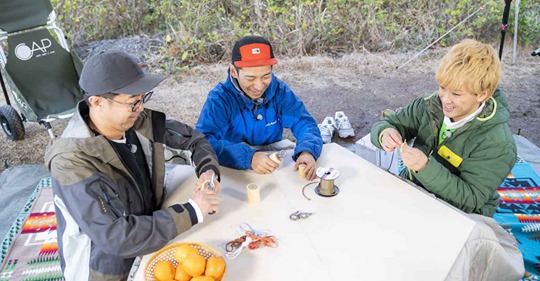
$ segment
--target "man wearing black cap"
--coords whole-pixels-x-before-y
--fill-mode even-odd
[[[53,185],[57,224],[58,242],[62,268],[66,280],[126,280],[135,257],[153,252],[163,247],[168,242],[194,225],[203,222],[204,216],[218,210],[220,185],[216,180],[214,191],[200,189],[201,183],[216,174],[219,179],[219,165],[215,154],[204,136],[181,122],[165,119],[165,114],[144,108],[144,104],[152,95],[152,91],[165,77],[161,75],[145,74],[133,58],[121,52],[109,52],[95,55],[86,62],[82,71],[79,84],[85,93],[85,101],[79,102],[77,109],[60,139],[53,140],[45,155],[45,162],[51,173]],[[188,202],[161,209],[165,198],[164,183],[165,166],[164,150],[168,148],[190,151],[197,175],[199,179],[194,189],[194,195]]]
[[[238,169],[251,169],[257,173],[264,174],[272,173],[280,164],[268,158],[268,154],[263,151],[282,143],[283,128],[290,128],[297,141],[294,150],[293,158],[296,162],[295,171],[301,165],[305,165],[306,180],[311,180],[315,178],[316,160],[320,155],[322,148],[322,141],[319,129],[315,121],[307,111],[303,103],[285,83],[276,78],[272,72],[272,66],[277,64],[271,44],[265,38],[258,36],[247,36],[238,40],[233,47],[231,63],[227,80],[217,85],[209,94],[198,120],[196,129],[205,134],[218,156],[220,164],[226,166]]]

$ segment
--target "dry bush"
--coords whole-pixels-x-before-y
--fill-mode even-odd
[[[436,1],[424,0],[413,1],[405,0],[370,0],[360,1],[338,0],[301,0],[295,1],[273,0],[203,0],[199,1],[183,0],[150,0],[142,1],[120,0],[105,1],[75,0],[53,0],[59,19],[75,44],[79,44],[94,40],[139,35],[160,35],[166,39],[159,53],[168,72],[175,72],[202,63],[223,62],[228,56],[235,40],[245,34],[260,34],[274,42],[278,54],[291,57],[298,56],[327,54],[338,57],[346,53],[363,51],[419,50],[476,11],[484,4],[489,3],[480,12],[439,42],[440,47],[451,45],[465,37],[470,37],[495,44],[499,39],[504,0],[487,1],[449,0]],[[520,41],[527,44],[536,43],[540,38],[540,2],[533,0],[522,0],[521,4]],[[509,23],[514,22],[512,11]],[[507,32],[512,34],[512,27]]]

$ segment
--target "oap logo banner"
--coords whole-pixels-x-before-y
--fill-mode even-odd
[[[16,46],[14,51],[17,58],[23,61],[29,60],[33,57],[41,57],[55,53],[54,49],[51,51],[47,50],[52,46],[51,40],[45,38],[38,42],[33,41],[30,45],[32,46],[30,48],[26,43],[22,43]]]

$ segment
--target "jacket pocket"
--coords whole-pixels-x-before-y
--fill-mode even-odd
[[[101,191],[98,195],[99,197],[101,206],[104,213],[110,213],[110,215],[116,218],[122,217],[127,215],[126,212],[125,202],[123,202],[122,197],[118,193],[118,192],[111,188],[103,184],[100,186]]]

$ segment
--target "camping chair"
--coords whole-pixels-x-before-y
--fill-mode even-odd
[[[64,34],[55,24],[55,14],[49,0],[0,0],[0,81],[7,104],[0,106],[0,122],[5,133],[12,140],[20,140],[24,138],[25,132],[22,121],[38,122],[46,128],[51,138],[55,138],[50,122],[57,119],[68,118],[72,116],[76,105],[83,97],[78,85],[79,74],[82,67],[82,62],[70,53]],[[15,105],[19,112],[12,106],[6,85],[8,86]],[[7,56],[3,50],[7,45]]]

